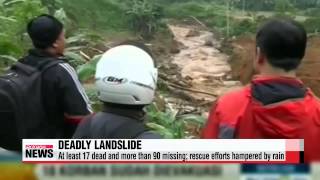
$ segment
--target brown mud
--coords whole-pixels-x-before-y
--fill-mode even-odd
[[[220,96],[229,91],[241,87],[241,82],[233,79],[228,55],[220,51],[221,43],[219,39],[215,37],[213,33],[192,25],[168,25],[173,37],[175,46],[171,48],[171,55],[165,60],[160,60],[160,80],[163,80],[169,91],[169,94],[165,97],[166,103],[170,105],[175,109],[183,109],[184,111],[195,112],[207,112],[212,103]]]
[[[249,83],[252,77],[253,73],[253,61],[255,53],[255,44],[254,37],[243,37],[235,40],[231,43],[232,52],[232,56],[230,62],[232,68],[232,72],[233,78],[238,79],[244,84]],[[303,60],[301,65],[298,70],[297,74],[300,79],[306,84],[306,86],[311,88],[315,94],[319,97],[320,95],[320,53],[319,49],[320,45],[320,37],[313,36],[315,37],[309,37],[308,44],[305,57]]]

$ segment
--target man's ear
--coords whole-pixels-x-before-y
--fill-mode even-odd
[[[253,63],[253,69],[255,73],[259,74],[260,72],[261,66],[263,65],[264,59],[262,54],[261,51],[260,47],[256,46],[256,50],[255,57]]]
[[[261,48],[257,46],[256,49],[256,63],[260,65],[263,64],[264,64],[265,60],[265,57],[261,51]]]
[[[57,42],[54,42],[52,45],[53,48],[57,48],[58,46]]]

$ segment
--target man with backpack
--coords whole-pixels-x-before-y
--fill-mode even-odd
[[[71,138],[78,124],[83,117],[91,113],[91,109],[88,98],[78,79],[75,71],[70,65],[66,63],[63,57],[65,42],[63,27],[62,23],[55,18],[49,15],[42,15],[31,20],[27,27],[27,31],[34,45],[34,49],[30,50],[28,55],[20,60],[4,75],[0,77],[0,115],[1,119],[0,134],[0,147],[10,150],[21,150],[21,139],[26,138],[39,138],[43,139],[48,138]]]
[[[117,46],[107,51],[98,62],[96,70],[96,87],[98,91],[98,98],[104,103],[102,112],[100,112],[87,118],[81,122],[73,137],[77,139],[102,139],[106,138],[111,139],[156,139],[161,138],[158,134],[148,131],[144,124],[145,118],[144,107],[149,104],[151,104],[153,100],[157,82],[157,69],[155,68],[152,56],[149,52],[147,47],[139,43],[129,43],[129,44]]]
[[[254,62],[255,69],[260,74],[253,78],[251,84],[240,90],[229,93],[218,99],[211,112],[207,123],[203,131],[202,138],[220,138],[224,139],[235,138],[251,139],[255,138],[266,139],[305,139],[305,162],[320,161],[320,146],[318,142],[320,135],[320,102],[310,89],[305,86],[296,76],[296,71],[302,60],[305,54],[307,39],[306,31],[301,25],[293,20],[279,20],[271,20],[261,27],[256,36],[256,58]]]

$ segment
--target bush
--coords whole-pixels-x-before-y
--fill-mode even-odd
[[[97,55],[93,57],[92,60],[82,65],[77,67],[77,71],[80,81],[84,82],[89,80],[93,79],[96,71],[96,66],[102,55]]]
[[[129,18],[129,28],[133,30],[144,38],[148,39],[152,38],[155,32],[162,26],[163,10],[160,6],[149,0],[133,0],[132,2],[128,3],[128,8],[126,12]]]
[[[198,19],[208,26],[210,28],[215,29],[223,33],[225,33],[225,29],[227,25],[226,11],[226,7],[215,3],[204,2],[202,1],[198,2],[194,1],[189,1],[191,2],[181,3],[175,3],[165,9],[166,10],[165,14],[170,18],[178,19],[182,20],[187,18],[194,17]]]
[[[240,22],[233,26],[232,31],[232,36],[236,36],[248,34],[254,34],[256,31],[257,27],[257,23],[253,20],[244,20]]]
[[[22,0],[18,1],[0,1],[0,22],[1,26],[0,39],[0,54],[7,55],[15,57],[19,57],[29,48],[30,42],[26,36],[26,25],[29,21],[31,19],[38,15],[46,12],[46,9],[42,7],[39,0]]]
[[[5,1],[0,1],[0,22],[1,26],[0,39],[0,74],[7,69],[8,66],[10,66],[17,61],[17,59],[21,57],[31,45],[31,41],[27,38],[26,31],[26,25],[29,21],[29,20],[38,15],[46,12],[46,9],[42,7],[39,0],[21,0],[17,1],[11,0]]]
[[[225,17],[226,6],[221,6],[214,3],[210,3],[206,2],[207,3],[200,2],[190,1],[192,2],[182,3],[176,3],[169,5],[171,6],[166,7],[165,12],[166,16],[170,18],[183,19],[187,18],[191,16],[198,18],[203,21],[208,22],[217,22],[218,25],[219,24],[224,24],[217,21],[223,20],[224,21],[221,17]]]
[[[266,20],[267,22],[267,18],[263,16],[253,16],[252,19],[245,19],[239,22],[235,22],[232,28],[231,35],[234,36],[238,36],[251,34],[255,34],[259,26],[265,22]]]
[[[304,23],[304,27],[305,27],[308,33],[318,33],[320,30],[320,18],[308,18]]]
[[[163,112],[158,109],[156,104],[150,104],[146,109],[147,118],[148,118],[147,126],[153,131],[160,134],[162,137],[170,139],[178,139],[193,138],[197,138],[201,129],[206,121],[205,118],[199,115],[189,114],[182,115],[178,115],[178,113],[168,109],[164,112]]]
[[[166,10],[165,15],[166,13],[166,16],[175,18],[180,19],[186,18],[189,16],[196,16],[194,17],[206,16],[206,14],[204,11],[204,6],[199,3],[190,2],[188,3],[177,3],[173,4],[165,9]]]
[[[72,20],[74,29],[77,30],[80,28],[93,30],[99,32],[114,32],[121,31],[126,29],[127,18],[125,14],[125,10],[121,6],[114,2],[110,0],[101,0],[97,1],[87,0],[66,0],[62,2],[62,7],[66,12],[67,16]]]
[[[305,10],[304,13],[305,16],[316,17],[320,17],[320,9],[318,8],[309,8]]]

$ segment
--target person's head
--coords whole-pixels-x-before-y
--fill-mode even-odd
[[[295,70],[297,69],[301,62],[305,54],[306,47],[307,41],[307,37],[306,32],[303,26],[296,22],[292,20],[280,19],[275,19],[269,21],[262,26],[258,31],[256,37],[256,59],[254,64],[255,70],[262,74],[267,73],[279,72],[281,74],[295,74]]]
[[[141,107],[152,103],[156,89],[157,79],[157,73],[152,56],[146,51],[134,45],[119,45],[105,52],[100,60],[97,64],[95,77],[96,79],[96,85],[98,92],[98,97],[102,102],[114,104],[137,106]]]
[[[54,17],[49,15],[44,14],[37,17],[33,19],[28,23],[27,27],[27,31],[32,41],[35,48],[47,51],[52,54],[55,55],[62,55],[65,47],[65,39],[63,27],[63,24],[58,20]]]

